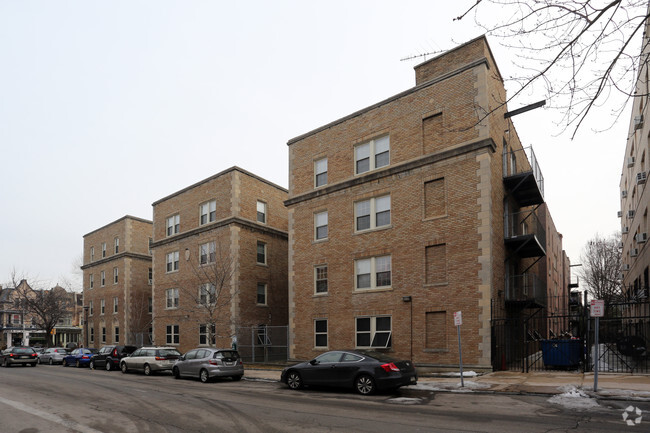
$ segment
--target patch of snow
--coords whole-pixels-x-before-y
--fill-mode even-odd
[[[387,400],[388,403],[396,404],[409,405],[414,405],[422,403],[422,399],[418,398],[412,398],[400,397],[398,398],[392,398]]]
[[[600,406],[595,399],[590,398],[582,389],[577,389],[575,386],[567,385],[559,388],[564,391],[566,391],[561,394],[556,395],[546,400],[550,403],[562,406],[569,409],[584,410]]]
[[[421,382],[416,385],[411,385],[404,388],[434,391],[448,391],[469,392],[473,390],[477,390],[491,388],[490,384],[471,381],[464,381],[464,387],[461,386],[461,382],[436,382],[429,381],[425,382]]]
[[[443,373],[439,374],[439,376],[446,377],[460,377],[460,372],[449,372],[447,373]],[[464,371],[463,373],[463,377],[475,377],[479,376],[479,374],[473,371]]]

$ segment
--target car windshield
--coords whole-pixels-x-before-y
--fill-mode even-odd
[[[214,358],[219,359],[235,360],[239,358],[238,352],[234,351],[219,351],[221,352],[217,352],[214,354]]]
[[[159,356],[170,357],[179,357],[181,354],[177,350],[173,349],[161,349],[157,352],[159,352]]]
[[[30,354],[34,353],[34,350],[30,348],[15,348],[14,351],[14,353],[26,354]]]

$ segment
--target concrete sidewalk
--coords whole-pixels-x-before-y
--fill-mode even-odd
[[[464,376],[465,387],[461,388],[459,376],[419,376],[417,387],[439,391],[462,392],[476,392],[554,395],[565,393],[573,389],[581,390],[594,398],[614,398],[628,400],[639,400],[650,401],[650,375],[631,375],[616,373],[598,373],[598,391],[593,393],[594,383],[594,373],[554,372],[543,372],[522,373],[514,372],[496,372],[473,376]],[[257,365],[249,365],[245,371],[245,378],[251,380],[280,381],[281,367]]]

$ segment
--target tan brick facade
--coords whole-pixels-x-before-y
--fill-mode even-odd
[[[287,197],[286,190],[239,168],[233,167],[175,193],[154,203],[153,244],[154,291],[153,289],[154,344],[177,346],[183,352],[197,346],[212,344],[221,347],[230,347],[239,326],[287,325],[287,212],[283,202]],[[200,287],[205,284],[214,284],[216,302],[202,300]],[[206,328],[209,323],[215,323],[214,343],[208,341],[211,337]],[[258,221],[258,201],[263,207],[264,221]],[[223,284],[219,286],[215,274],[227,277]],[[258,298],[258,285],[266,288],[262,298]],[[263,255],[259,256],[258,245],[263,246]],[[215,259],[209,255],[211,250]]]
[[[384,349],[400,357],[411,358],[419,365],[454,366],[459,361],[453,312],[462,311],[463,360],[474,368],[491,368],[490,317],[493,302],[505,309],[504,288],[508,253],[504,240],[504,207],[517,205],[504,186],[505,153],[522,150],[512,122],[505,118],[505,91],[485,38],[478,38],[448,53],[416,67],[416,87],[289,141],[289,185],[289,317],[292,359],[309,359],[326,350],[388,346]],[[327,158],[326,184],[317,186],[316,162]],[[529,164],[522,152],[518,154],[519,168]],[[389,203],[389,215],[377,215]],[[321,277],[326,266],[326,290]],[[370,159],[364,160],[365,149],[370,149]],[[383,154],[385,143],[389,142],[389,154]]]
[[[105,344],[144,344],[148,343],[152,318],[149,309],[152,286],[149,277],[152,266],[149,245],[152,235],[152,222],[131,216],[127,216],[85,235],[83,266],[84,307],[88,307],[88,347],[100,347]]]

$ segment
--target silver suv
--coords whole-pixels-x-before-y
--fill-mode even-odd
[[[210,379],[218,377],[230,377],[236,381],[241,379],[244,373],[244,367],[241,359],[237,351],[228,349],[198,348],[189,351],[178,359],[173,367],[172,371],[175,378],[188,377],[198,378],[204,383],[208,382]]]
[[[58,364],[62,363],[64,357],[68,355],[68,351],[64,348],[60,347],[55,347],[53,348],[49,348],[45,349],[45,351],[38,355],[38,363],[48,363],[49,365]]]
[[[175,362],[181,355],[175,347],[143,347],[136,350],[130,355],[124,358],[120,361],[120,368],[123,374],[131,371],[140,371],[147,375],[160,371],[171,370]]]

